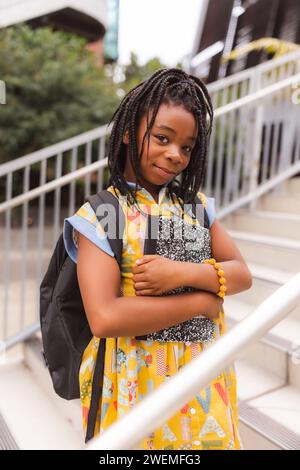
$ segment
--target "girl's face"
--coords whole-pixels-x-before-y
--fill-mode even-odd
[[[149,191],[156,200],[160,189],[164,185],[168,183],[178,175],[188,166],[197,135],[197,124],[193,115],[180,106],[162,104],[159,108],[152,128],[150,132],[149,149],[148,157],[147,158],[148,145],[148,141],[146,137],[143,151],[140,163],[143,187]],[[146,131],[146,116],[142,116],[137,133],[138,151],[141,151],[143,137]],[[127,151],[127,156],[124,174],[126,180],[136,182],[135,175]],[[126,132],[123,138],[123,143],[128,144],[128,133]]]

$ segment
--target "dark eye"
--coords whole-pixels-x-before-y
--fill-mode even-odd
[[[189,146],[186,146],[184,147],[189,149],[188,152],[189,153],[191,153],[193,149]]]
[[[163,135],[155,135],[156,139],[157,137],[159,141],[162,142],[162,140],[163,139],[167,139],[168,141],[168,137],[167,137]],[[189,150],[186,152],[191,153],[193,149],[189,146],[185,146],[184,148],[188,148]],[[163,143],[167,143],[165,142],[163,142]]]
[[[162,142],[162,139],[167,139],[167,137],[163,135],[156,135],[155,137],[159,139],[160,142]]]

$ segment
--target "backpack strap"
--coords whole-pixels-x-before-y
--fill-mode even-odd
[[[204,215],[204,226],[205,228],[209,228],[209,220],[207,212],[205,206],[206,208],[206,203],[205,196],[201,193],[204,198],[205,199],[200,199],[196,193],[196,195],[193,203],[192,204],[192,208],[193,214],[195,218],[199,215],[196,210],[196,204],[200,204],[203,205]],[[198,216],[198,221],[201,226],[203,225],[203,221],[201,215],[199,218]]]
[[[98,207],[103,204],[107,205],[109,204],[113,206],[115,210],[116,218],[115,222],[116,224],[116,237],[111,237],[107,233],[107,238],[114,253],[119,266],[121,268],[122,247],[124,228],[125,230],[125,216],[117,197],[113,195],[110,191],[104,190],[94,195],[90,196],[86,199],[91,205],[97,217],[98,221],[102,224],[103,214],[98,214],[97,211]],[[105,231],[103,225],[102,227]]]
[[[97,217],[98,221],[102,224],[103,215],[98,213],[98,206],[104,204],[111,204],[115,209],[116,221],[116,237],[111,237],[107,233],[107,238],[114,253],[121,271],[121,264],[123,240],[123,236],[125,225],[125,218],[123,210],[120,206],[118,198],[108,191],[104,190],[94,195],[90,196],[86,199],[91,205]],[[94,437],[95,427],[99,405],[101,410],[100,397],[102,392],[103,386],[104,367],[106,344],[106,338],[101,338],[99,345],[93,377],[91,398],[87,424],[87,429],[85,439],[85,444]],[[101,420],[101,413],[98,419]]]
[[[101,420],[101,407],[100,398],[103,388],[104,366],[105,360],[106,342],[106,338],[101,338],[100,340],[92,382],[92,388],[90,406],[87,423],[87,427],[85,439],[85,444],[94,437],[95,427],[97,416],[99,405],[100,407],[100,414],[98,419]]]

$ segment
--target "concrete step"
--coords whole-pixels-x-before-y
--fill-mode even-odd
[[[39,356],[40,340],[36,338],[24,346],[23,360],[18,357],[7,359],[0,367],[0,412],[18,448],[28,450],[81,449],[84,443],[81,427],[81,412],[79,404],[65,401],[56,396],[47,376],[48,371],[43,365],[42,360]]]
[[[291,213],[300,214],[300,200],[299,196],[292,194],[288,193],[288,194],[284,193],[278,194],[280,193],[269,193],[264,195],[257,200],[256,209],[258,210],[262,210],[280,212],[284,212]]]
[[[49,372],[45,364],[42,355],[43,347],[42,345],[41,334],[40,331],[37,335],[24,343],[24,364],[31,370],[40,386],[59,411],[72,426],[78,435],[82,435],[81,408],[81,403],[79,399],[68,401],[58,396],[54,390]]]
[[[262,302],[279,288],[284,284],[277,283],[255,277],[253,277],[253,283],[251,289],[238,294],[239,300],[243,301],[253,306],[254,308]],[[300,305],[289,313],[289,318],[300,321]]]
[[[291,386],[287,385],[285,381],[277,375],[249,362],[244,359],[240,359],[235,362],[237,381],[238,401],[239,417],[239,430],[245,450],[272,450],[287,449],[291,450],[300,448],[300,391]]]
[[[11,433],[9,428],[1,413],[0,414],[0,450],[17,450],[19,449],[15,440],[12,434]]]
[[[293,277],[294,273],[289,273],[252,263],[248,263],[247,265],[251,272],[253,277],[252,288],[238,294],[238,299],[254,306],[258,305],[262,302],[269,296],[274,293],[277,289],[287,282]],[[300,320],[300,305],[289,314],[289,318]]]
[[[274,237],[246,232],[232,230],[228,230],[229,235],[233,238],[245,259],[249,262],[257,264],[264,264],[269,267],[291,273],[297,273],[300,269],[300,241],[292,240],[285,238]]]
[[[300,390],[300,321],[288,316],[270,330],[263,338],[244,350],[241,357],[256,366],[261,368],[267,372],[275,375],[286,383]],[[241,321],[254,311],[255,306],[240,300],[237,295],[225,297],[224,308],[228,329],[232,328],[240,321]]]
[[[5,291],[4,285],[0,286],[0,304],[2,309],[2,313],[0,316],[0,331],[7,337],[12,337],[22,330],[39,321],[39,313],[38,308],[39,296],[39,286],[36,280],[27,278],[24,284],[24,297],[22,297],[22,286],[21,282],[15,281],[10,282],[7,290]],[[7,309],[6,316],[4,311],[5,297],[5,293],[7,297]]]
[[[80,407],[79,403],[67,402],[61,399],[54,394],[47,369],[43,366],[40,356],[41,347],[40,334],[24,345],[24,359],[21,363],[19,355],[1,368],[0,381],[0,403],[5,405],[0,407],[0,411],[4,417],[14,441],[20,449],[77,449],[82,448],[83,442],[79,427]],[[263,364],[254,362],[253,357],[249,359],[241,358],[235,362],[237,377],[241,439],[246,450],[259,449],[300,449],[299,432],[299,389],[293,386],[287,385],[286,378],[279,374],[276,368],[269,370]],[[28,433],[28,421],[34,429],[43,429],[42,433]],[[228,295],[226,299],[225,311],[228,315]],[[266,358],[266,354],[262,350],[260,356]],[[272,359],[277,364],[277,359],[273,354]],[[69,404],[74,404],[74,409],[70,409]],[[280,410],[281,419],[278,419],[278,410]],[[22,384],[21,395],[19,385]],[[289,404],[285,408],[282,404]],[[271,411],[268,407],[271,402]]]
[[[223,219],[224,226],[229,230],[247,232],[274,237],[273,236],[300,241],[300,214],[296,214],[284,212],[264,211],[250,211],[246,209],[241,209]]]
[[[298,176],[299,177],[294,177],[287,180],[281,185],[280,190],[281,191],[286,194],[298,195],[299,198],[300,194],[300,177]]]

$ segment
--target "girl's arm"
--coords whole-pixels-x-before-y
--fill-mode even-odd
[[[211,236],[212,256],[217,262],[221,262],[225,275],[227,288],[226,295],[232,295],[251,288],[252,284],[252,275],[248,268],[246,263],[235,243],[225,229],[218,220],[215,220],[211,227]],[[180,270],[182,277],[183,285],[206,290],[214,293],[218,293],[220,287],[216,270],[212,265],[207,264],[183,263]]]
[[[215,294],[219,291],[219,283],[216,269],[210,264],[175,261],[156,255],[144,255],[137,263],[139,264],[133,268],[133,276],[134,284],[137,296],[150,295],[157,295],[163,292],[183,286],[188,286],[211,292]],[[218,220],[215,220],[211,227],[211,235],[212,257],[218,262],[220,262],[225,274],[227,291],[225,295],[231,295],[249,289],[252,284],[252,276],[239,250],[227,232],[222,226]]]
[[[77,273],[80,291],[88,321],[93,335],[100,337],[135,336],[158,331],[190,319],[198,315],[205,315],[210,318],[217,318],[224,301],[214,294],[207,292],[196,292],[185,294],[162,297],[120,297],[120,273],[118,265],[115,259],[98,248],[83,235],[79,233],[78,242]]]

